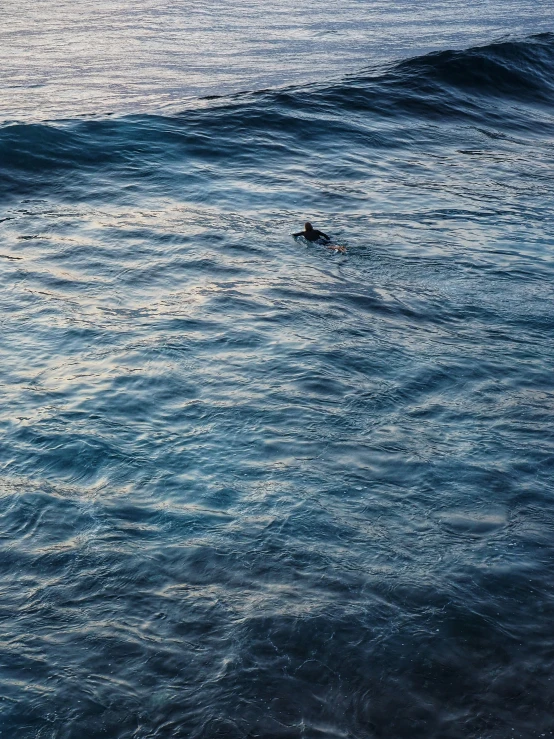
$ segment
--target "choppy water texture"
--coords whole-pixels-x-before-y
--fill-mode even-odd
[[[210,100],[177,114],[6,124],[0,128],[1,401],[0,594],[0,735],[11,739],[308,737],[466,739],[550,736],[554,730],[553,346],[554,35],[544,34],[457,51],[440,51],[341,80]],[[307,216],[349,249],[346,257],[291,240]]]

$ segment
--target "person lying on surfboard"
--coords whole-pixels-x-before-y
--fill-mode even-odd
[[[336,246],[329,243],[331,239],[328,235],[314,228],[310,222],[306,222],[304,226],[304,231],[292,234],[294,238],[303,237],[309,242],[313,243],[316,242],[326,245],[329,249],[343,253],[347,252],[345,246]]]

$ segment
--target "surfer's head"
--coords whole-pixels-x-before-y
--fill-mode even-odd
[[[312,231],[313,229],[313,227],[311,223],[310,222],[306,222],[304,227],[306,232]]]

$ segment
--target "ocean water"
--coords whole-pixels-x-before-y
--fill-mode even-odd
[[[7,739],[332,738],[363,739],[530,739],[554,734],[554,318],[554,39],[551,8],[529,3],[426,4],[360,3],[261,6],[255,2],[187,7],[152,1],[134,9],[123,3],[18,5],[8,0],[0,57],[4,74],[0,107],[0,383],[0,567],[0,736]],[[344,255],[291,238],[307,218],[348,250]]]

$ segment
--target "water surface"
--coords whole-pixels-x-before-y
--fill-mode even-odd
[[[553,288],[554,38],[544,34],[412,58],[336,80],[321,74],[318,81],[185,105],[181,112],[41,120],[27,114],[28,89],[17,99],[22,120],[0,127],[1,486],[0,507],[0,734],[21,739],[219,737],[492,738],[550,736],[553,730],[553,634]],[[344,257],[290,238],[307,217],[349,249]],[[74,88],[53,80],[68,92],[53,108],[75,105]]]

